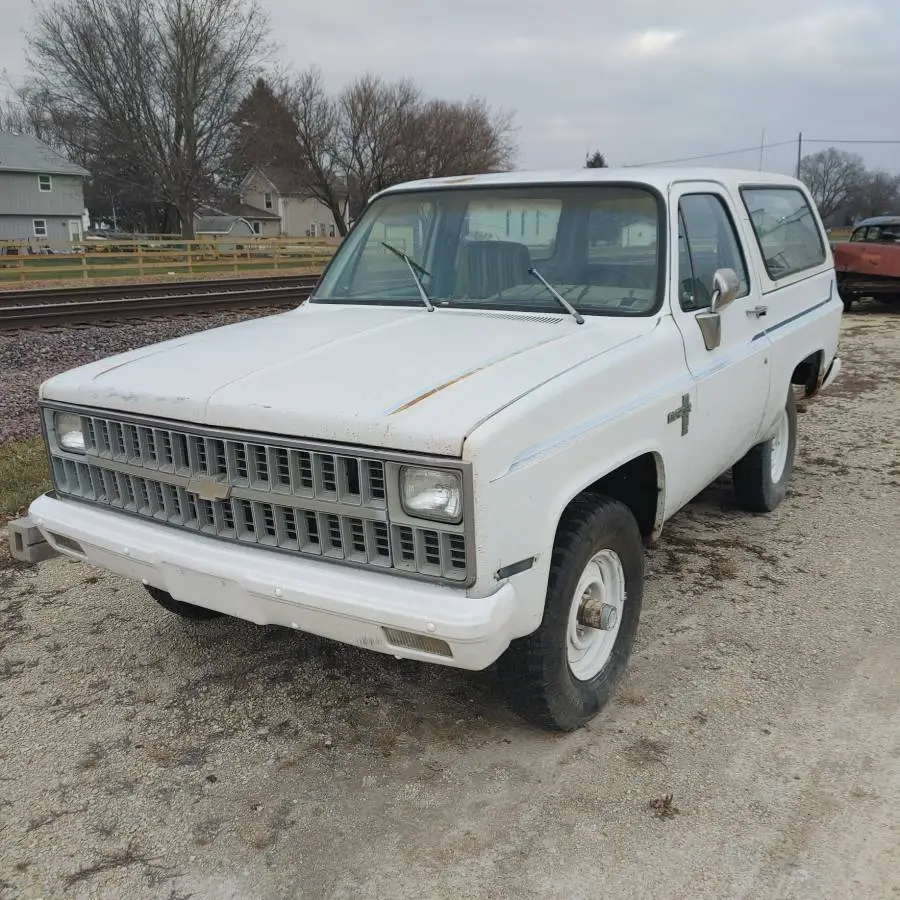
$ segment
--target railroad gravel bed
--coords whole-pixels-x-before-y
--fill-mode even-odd
[[[113,326],[90,325],[56,330],[32,330],[0,334],[0,442],[38,434],[37,395],[39,386],[45,379],[76,366],[154,343],[272,313],[271,308],[251,310],[192,314],[173,317],[126,321]]]

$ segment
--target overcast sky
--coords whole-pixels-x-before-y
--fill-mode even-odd
[[[767,143],[794,141],[793,145],[764,150],[763,167],[790,172],[796,156],[796,134],[829,140],[900,139],[900,51],[900,3],[883,0],[753,0],[632,0],[626,5],[582,0],[415,0],[261,0],[272,21],[278,59],[298,70],[316,63],[334,88],[367,69],[387,77],[412,76],[430,93],[454,100],[480,94],[496,105],[517,111],[520,169],[581,166],[587,149],[602,149],[612,164],[636,164],[757,146],[764,129]],[[30,3],[1,0],[0,64],[14,80],[25,74],[24,50]],[[900,146],[846,145],[841,148],[860,152],[870,165],[900,172]],[[759,149],[709,160],[703,163],[759,167]]]

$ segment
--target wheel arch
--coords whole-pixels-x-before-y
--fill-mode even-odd
[[[566,500],[557,516],[554,534],[554,546],[560,530],[576,502],[584,498],[606,496],[618,500],[630,509],[636,520],[642,537],[653,542],[658,538],[663,525],[665,510],[666,480],[665,464],[662,455],[656,451],[647,451],[620,464],[583,486]]]
[[[825,374],[825,353],[823,349],[818,349],[799,362],[794,368],[790,379],[791,385],[803,387],[804,397],[812,397],[819,389]]]

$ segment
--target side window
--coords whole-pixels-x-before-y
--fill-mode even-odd
[[[754,229],[767,272],[774,281],[820,265],[826,260],[825,246],[822,235],[813,213],[802,192],[795,188],[766,187],[762,188],[743,188],[741,192]]]
[[[712,295],[714,274],[718,269],[731,268],[737,273],[740,283],[738,298],[749,294],[749,279],[745,259],[730,215],[721,198],[714,194],[691,194],[681,198],[679,205],[679,300],[683,310],[695,310],[709,307]]]

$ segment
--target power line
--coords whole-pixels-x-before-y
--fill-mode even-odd
[[[813,139],[803,138],[804,142],[822,144],[828,144],[832,145],[839,144],[856,144],[889,145],[900,145],[900,139],[861,139],[839,140]]]
[[[769,143],[761,143],[753,146],[685,157],[629,165],[628,167],[650,167],[705,160],[750,153],[760,153],[767,149],[796,145],[801,146],[798,142],[798,137],[787,140]],[[900,139],[855,139],[843,140],[813,139],[803,136],[802,144],[827,144],[832,146],[842,144],[887,145],[900,145]]]
[[[729,156],[752,152],[756,152],[771,148],[793,145],[797,143],[796,138],[790,140],[770,143],[768,144],[757,144],[753,146],[687,157],[637,164],[633,164],[633,167],[644,167],[668,165],[673,163],[688,162],[709,159],[725,156]]]

